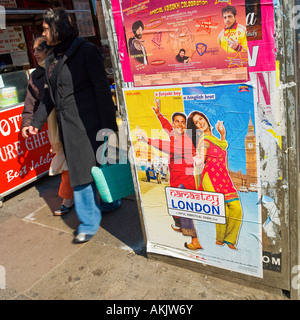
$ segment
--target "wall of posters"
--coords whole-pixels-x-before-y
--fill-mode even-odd
[[[137,172],[147,236],[147,251],[193,261],[257,277],[262,277],[262,244],[261,208],[259,202],[259,168],[257,134],[255,127],[256,112],[254,108],[253,89],[249,84],[233,84],[210,87],[194,86],[149,87],[145,88],[124,89],[124,96],[126,103],[133,147],[133,151]]]
[[[148,252],[189,260],[255,277],[258,282],[263,278],[268,279],[268,271],[276,272],[279,280],[288,262],[284,257],[288,249],[280,236],[284,232],[278,183],[283,180],[281,165],[281,154],[286,133],[285,118],[275,38],[275,21],[273,0],[224,0],[190,1],[122,0],[120,9],[122,14],[130,65],[134,86],[130,89],[123,89],[137,175]],[[224,39],[226,19],[221,9],[231,5],[237,9],[236,21],[245,32],[246,42],[239,44],[244,49],[231,51],[232,32]],[[194,112],[194,116],[201,116],[211,129],[210,133],[193,135],[190,116]],[[175,125],[173,114],[182,112],[183,120]],[[245,37],[240,28],[234,38]]]
[[[217,1],[213,0],[199,1],[178,1],[170,0],[162,2],[157,0],[138,1],[122,0],[122,6],[123,16],[131,67],[135,86],[141,86],[183,83],[199,83],[242,82],[248,79],[248,52],[246,22],[246,9],[244,0]],[[229,16],[221,10],[228,5],[234,6],[234,15]],[[230,24],[234,21],[233,27],[227,29],[225,25]]]

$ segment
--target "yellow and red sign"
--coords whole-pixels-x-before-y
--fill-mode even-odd
[[[3,196],[34,180],[41,175],[47,173],[52,159],[53,155],[50,151],[50,146],[47,127],[47,123],[36,136],[32,136],[26,139],[22,137],[20,129],[21,125],[23,106],[21,105],[1,111],[0,114],[0,164],[0,195]]]

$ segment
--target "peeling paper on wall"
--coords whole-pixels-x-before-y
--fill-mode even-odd
[[[270,197],[263,195],[265,196],[262,196],[261,202],[263,205],[268,211],[268,217],[264,224],[263,223],[263,228],[269,238],[274,238],[276,237],[277,230],[276,225],[280,226],[279,211],[276,206],[274,201],[275,200]]]
[[[269,124],[268,121],[262,121],[260,129],[261,129],[260,140],[261,147],[264,152],[264,159],[261,160],[261,166],[263,169],[261,173],[263,181],[268,181],[271,185],[275,184],[280,176],[279,171],[279,165],[277,153],[277,148],[282,148],[281,141],[281,137],[277,135],[277,134],[273,129],[272,125]]]

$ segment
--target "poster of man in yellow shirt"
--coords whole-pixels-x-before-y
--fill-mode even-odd
[[[246,27],[242,25],[237,22],[237,11],[235,7],[229,5],[222,8],[222,16],[225,24],[224,28],[220,33],[218,37],[218,42],[221,46],[223,50],[229,53],[247,52],[247,32]]]

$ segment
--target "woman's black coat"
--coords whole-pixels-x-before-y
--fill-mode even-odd
[[[29,126],[40,103],[44,95],[45,73],[45,69],[38,65],[36,69],[30,74],[29,81],[26,94],[22,116],[21,129],[26,126]]]
[[[55,107],[62,141],[70,175],[70,181],[72,186],[76,186],[86,184],[92,182],[91,170],[92,166],[96,165],[96,152],[102,141],[96,141],[96,136],[99,130],[107,128],[117,132],[116,115],[116,109],[113,102],[100,51],[96,46],[83,39],[78,37],[72,43],[70,47],[66,50],[59,66],[56,88],[50,88],[48,76],[46,71],[46,78],[47,84],[45,90],[45,96],[35,115],[31,125],[36,128],[41,129],[52,109]],[[46,69],[47,71],[54,58],[54,52],[46,59]]]

